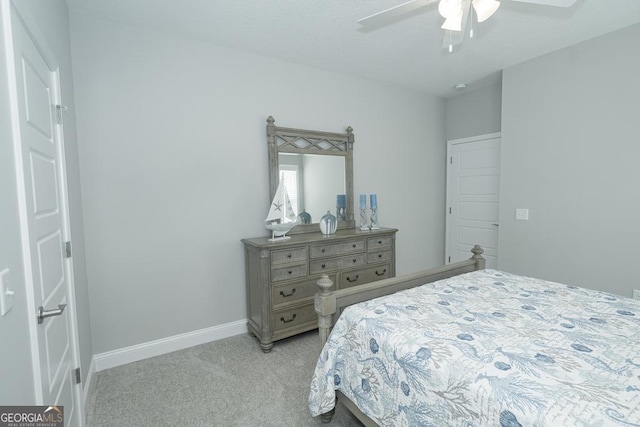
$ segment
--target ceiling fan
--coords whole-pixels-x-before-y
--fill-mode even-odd
[[[496,0],[411,0],[396,6],[358,20],[362,26],[373,28],[382,25],[425,6],[438,2],[438,11],[445,20],[441,28],[445,30],[443,46],[452,52],[455,45],[461,44],[464,38],[467,22],[471,20],[469,36],[473,38],[473,19],[469,16],[475,14],[477,22],[483,22],[494,14],[500,6],[500,1]],[[548,6],[569,7],[575,4],[576,0],[508,0]]]

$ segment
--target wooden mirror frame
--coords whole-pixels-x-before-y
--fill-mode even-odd
[[[318,155],[340,156],[345,158],[346,221],[338,221],[338,229],[355,228],[353,204],[353,146],[354,140],[353,129],[349,126],[344,133],[337,133],[289,128],[275,126],[275,119],[270,115],[267,119],[267,134],[269,165],[269,175],[270,201],[274,198],[279,181],[279,153],[311,154]],[[299,224],[286,234],[320,232],[318,222],[310,224]],[[303,148],[295,144],[301,139],[306,141],[307,145]]]

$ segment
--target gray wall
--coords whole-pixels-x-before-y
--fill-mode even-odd
[[[99,353],[246,318],[242,238],[267,235],[263,225],[269,202],[265,125],[268,114],[275,117],[276,125],[341,132],[350,124],[355,132],[354,193],[378,193],[380,225],[400,228],[397,244],[399,274],[442,263],[444,242],[445,110],[443,99],[338,74],[327,72],[83,15],[72,14],[72,44],[78,112],[81,163],[94,350]]]
[[[13,149],[10,131],[5,56],[2,52],[0,74],[0,198],[2,202],[0,212],[0,269],[10,267],[12,284],[16,291],[15,300],[16,306],[7,316],[0,318],[0,336],[2,336],[0,377],[3,381],[0,390],[0,402],[4,404],[19,403],[24,404],[33,403],[34,391],[31,377],[30,350],[27,316],[32,314],[32,308],[26,309],[24,274],[21,270],[22,263],[15,181],[15,166],[13,162]],[[30,13],[59,63],[63,103],[69,107],[64,126],[65,156],[69,194],[71,232],[74,249],[74,276],[82,371],[85,379],[93,355],[89,312],[88,289],[84,253],[83,218],[79,177],[78,154],[75,124],[75,112],[70,50],[68,12],[64,0],[41,0],[22,4]]]
[[[464,138],[499,132],[501,129],[501,115],[502,89],[501,82],[499,81],[491,85],[468,92],[464,92],[454,97],[446,99],[446,139],[451,140]]]
[[[639,107],[640,95],[640,24],[509,68],[503,71],[502,154],[499,268],[514,272],[612,292],[630,297],[634,288],[640,288],[640,282],[635,271],[640,237],[640,198],[637,186],[640,181]],[[515,208],[530,208],[529,222],[515,220]]]

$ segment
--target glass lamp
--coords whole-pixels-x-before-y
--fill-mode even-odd
[[[440,0],[438,7],[439,12],[441,16],[445,18],[445,21],[441,28],[446,30],[457,31],[461,31],[463,11],[463,7],[462,0]]]
[[[473,0],[472,4],[475,11],[477,15],[478,22],[482,22],[492,16],[500,6],[500,2],[496,0]]]

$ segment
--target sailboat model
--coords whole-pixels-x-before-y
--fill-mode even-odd
[[[293,209],[288,195],[281,179],[275,195],[270,207],[269,213],[265,221],[265,227],[272,231],[272,238],[268,241],[277,241],[290,239],[290,237],[284,235],[297,225],[297,217]]]

